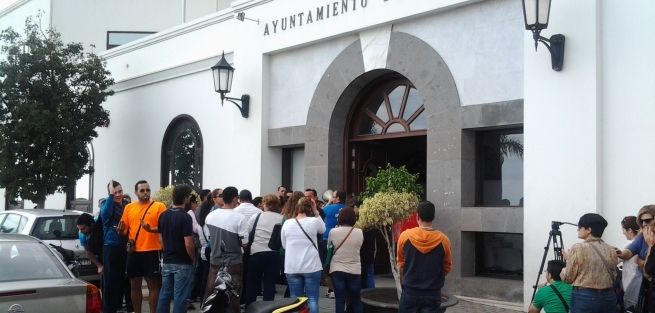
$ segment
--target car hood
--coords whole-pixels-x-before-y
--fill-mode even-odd
[[[11,312],[10,309],[18,311],[22,308],[23,312],[43,312],[46,307],[49,312],[86,312],[86,283],[77,279],[69,278],[62,279],[52,279],[21,281],[4,282],[0,283],[0,312]]]

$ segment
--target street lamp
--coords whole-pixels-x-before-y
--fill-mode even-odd
[[[245,94],[241,96],[241,99],[228,97],[225,95],[230,92],[233,79],[234,68],[227,62],[224,56],[224,51],[218,63],[211,68],[213,74],[214,86],[215,91],[221,95],[221,105],[226,100],[236,105],[239,109],[243,118],[248,118],[249,112],[249,95]],[[241,102],[241,105],[237,104],[237,101]]]
[[[563,66],[565,40],[565,36],[561,34],[556,34],[548,38],[546,38],[540,35],[541,30],[546,29],[548,24],[550,10],[551,0],[522,0],[523,6],[523,11],[526,30],[532,31],[535,42],[535,50],[537,50],[538,44],[540,42],[544,44],[548,49],[551,55],[552,70],[561,71]]]

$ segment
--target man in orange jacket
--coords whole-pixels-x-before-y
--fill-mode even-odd
[[[406,230],[400,235],[397,246],[397,263],[399,270],[403,289],[399,305],[399,313],[412,312],[438,312],[441,304],[441,290],[444,284],[446,274],[450,272],[452,265],[451,251],[449,238],[441,232],[432,228],[432,223],[435,216],[435,205],[428,201],[424,201],[419,204],[417,211],[418,227]]]

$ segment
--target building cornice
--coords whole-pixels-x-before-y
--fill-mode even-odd
[[[152,45],[201,29],[220,23],[230,20],[234,18],[234,11],[232,8],[228,8],[207,16],[199,18],[190,22],[165,30],[143,38],[106,51],[99,54],[103,58],[107,59],[115,57]]]
[[[106,51],[100,54],[104,59],[112,58],[124,54],[180,36],[204,28],[233,19],[236,12],[247,10],[273,1],[274,0],[239,0],[232,3],[231,7],[197,19],[157,33]],[[22,0],[23,3],[31,0]]]
[[[1,17],[11,12],[20,7],[28,2],[32,1],[30,0],[18,0],[0,11],[0,17]]]
[[[206,71],[209,71],[210,67],[215,64],[222,55],[218,54],[210,57],[181,64],[165,68],[135,76],[129,77],[116,81],[112,88],[116,92],[120,92],[169,80]],[[233,56],[233,52],[229,51],[225,56],[229,63],[232,63]]]
[[[265,4],[269,2],[272,2],[274,0],[240,0],[232,2],[232,8],[234,12],[240,12],[261,5]]]

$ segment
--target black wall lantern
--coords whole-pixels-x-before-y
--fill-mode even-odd
[[[525,25],[527,30],[532,31],[535,42],[535,50],[537,50],[538,44],[540,42],[544,44],[548,49],[551,55],[552,70],[561,71],[563,66],[565,40],[565,36],[561,34],[555,34],[548,39],[540,35],[541,30],[546,29],[548,24],[550,10],[551,0],[522,0]]]
[[[240,99],[228,97],[225,95],[230,92],[233,79],[234,68],[227,62],[224,56],[224,51],[218,63],[211,68],[213,75],[214,85],[215,91],[221,95],[221,105],[226,99],[236,105],[239,109],[243,118],[248,118],[249,112],[249,95],[246,94],[242,95]],[[241,105],[237,104],[235,101],[241,102]]]

